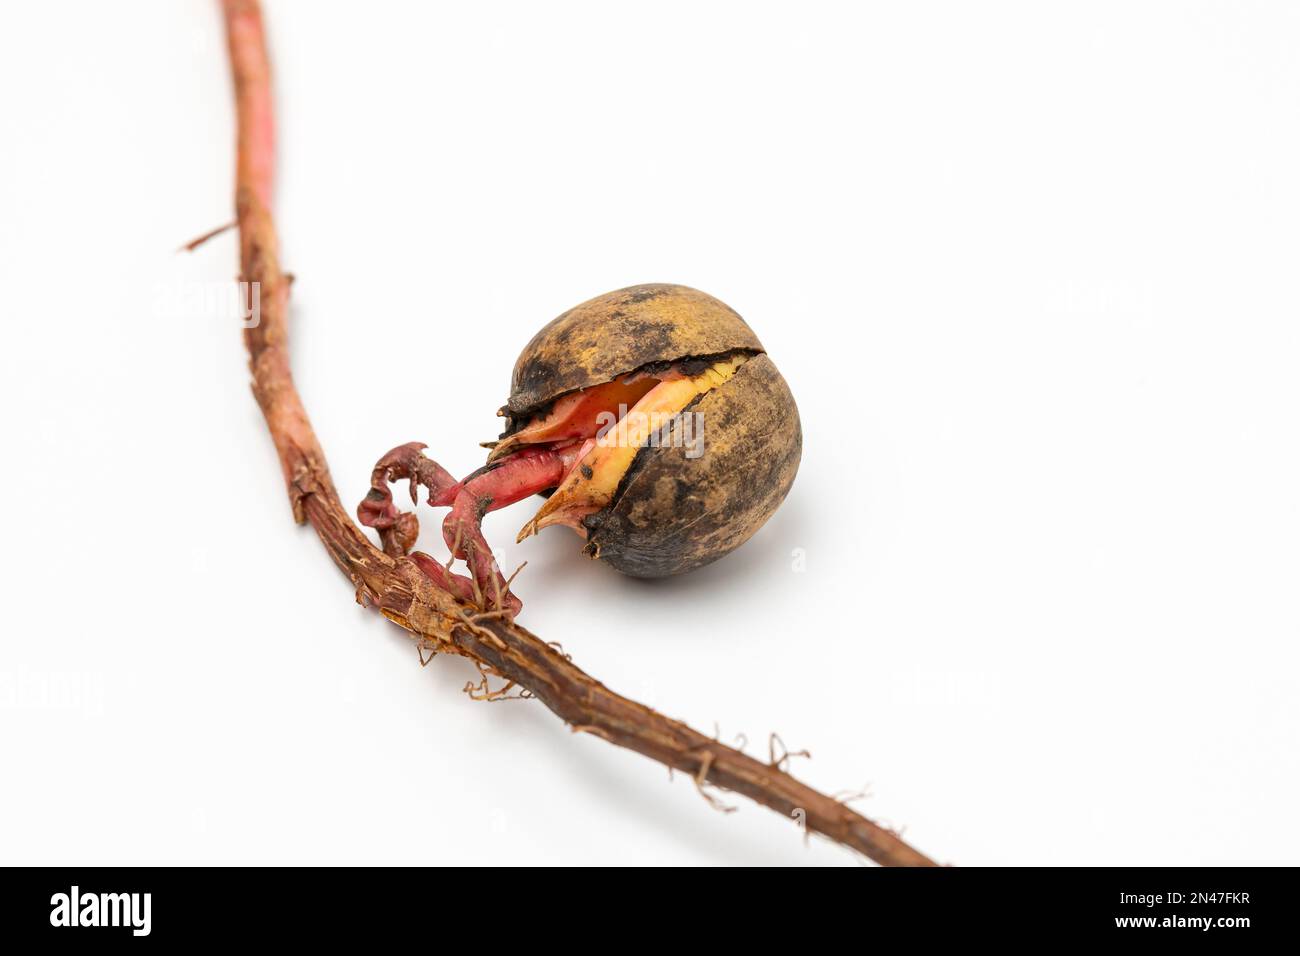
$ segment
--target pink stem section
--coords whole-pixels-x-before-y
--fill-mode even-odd
[[[238,151],[238,181],[251,189],[255,197],[263,207],[270,209],[274,175],[275,127],[268,62],[261,54],[263,47],[261,15],[257,4],[239,0],[223,0],[237,97],[248,89],[260,90],[266,95],[242,97]]]

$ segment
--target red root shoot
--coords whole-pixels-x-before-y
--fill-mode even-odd
[[[356,510],[360,522],[379,531],[385,551],[394,556],[408,555],[438,585],[479,608],[503,612],[512,618],[522,609],[522,602],[510,592],[510,582],[504,578],[481,528],[483,515],[558,485],[577,461],[581,446],[547,447],[525,447],[487,465],[458,482],[443,467],[423,455],[424,443],[412,442],[393,449],[378,460],[371,474],[371,489]],[[415,513],[400,511],[393,500],[390,484],[407,479],[412,503],[418,503],[419,487],[427,488],[430,506],[451,508],[443,523],[443,536],[452,557],[465,562],[471,576],[458,575],[423,552],[411,552],[420,529]]]

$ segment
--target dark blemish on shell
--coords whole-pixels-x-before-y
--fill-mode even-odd
[[[690,483],[680,478],[676,478],[674,490],[674,505],[679,509],[683,507],[687,498],[691,495],[692,487]]]
[[[668,288],[661,285],[659,286],[651,286],[639,288],[624,298],[624,304],[636,304],[651,300],[668,294]]]

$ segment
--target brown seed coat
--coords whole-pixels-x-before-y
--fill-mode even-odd
[[[797,407],[784,379],[766,354],[749,359],[726,384],[702,396],[690,410],[704,416],[703,456],[688,458],[686,444],[669,441],[640,449],[611,507],[588,518],[588,553],[603,559],[622,572],[639,577],[661,577],[685,572],[717,560],[747,541],[775,511],[791,487],[801,458],[801,430]]]
[[[589,534],[586,552],[635,577],[661,577],[685,572],[717,560],[748,540],[774,512],[789,491],[801,458],[802,438],[797,406],[785,381],[751,329],[735,311],[710,295],[682,286],[651,283],[601,295],[570,310],[544,327],[527,345],[515,365],[509,402],[502,411],[508,418],[507,435],[570,391],[605,384],[629,373],[685,361],[741,353],[752,355],[727,382],[697,398],[688,409],[703,416],[703,455],[688,456],[689,443],[675,438],[681,422],[675,420],[657,444],[642,447],[620,483],[611,506],[583,520]]]
[[[764,350],[756,335],[735,311],[710,295],[681,285],[644,284],[604,294],[572,308],[543,327],[524,348],[513,371],[510,399],[503,411],[517,419],[552,403],[563,394],[609,382],[620,376],[653,364],[695,357],[717,356],[738,351],[760,352]]]

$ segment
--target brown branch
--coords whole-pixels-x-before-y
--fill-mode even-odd
[[[276,233],[270,211],[274,156],[274,128],[269,70],[262,19],[257,0],[223,0],[235,92],[238,133],[236,200],[243,281],[260,284],[261,323],[245,332],[255,395],[274,441],[296,521],[311,523],[332,558],[355,585],[359,602],[376,604],[384,615],[410,632],[427,649],[459,654],[535,696],[573,728],[642,754],[705,783],[740,794],[789,817],[802,817],[807,828],[857,850],[882,865],[935,865],[894,834],[837,801],[801,783],[783,770],[784,761],[762,762],[605,688],[554,648],[517,624],[495,618],[473,618],[472,610],[438,587],[407,558],[382,552],[354,524],[338,499],[321,449],[293,381],[288,357],[287,312],[289,281],[279,264]]]

